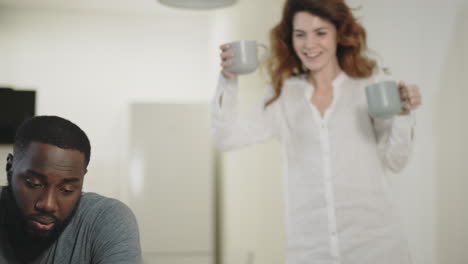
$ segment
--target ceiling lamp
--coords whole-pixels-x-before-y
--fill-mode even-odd
[[[159,0],[159,2],[165,5],[173,7],[189,9],[209,9],[225,7],[229,6],[235,3],[237,1],[235,0]]]

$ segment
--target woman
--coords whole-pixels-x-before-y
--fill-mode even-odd
[[[402,114],[386,119],[373,119],[368,115],[365,93],[366,86],[389,78],[377,66],[375,62],[364,55],[366,48],[366,33],[343,0],[288,0],[285,5],[281,22],[271,30],[271,42],[272,52],[268,67],[271,79],[271,93],[245,116],[237,115],[237,77],[228,71],[232,55],[228,45],[221,45],[222,71],[213,104],[213,124],[217,145],[224,151],[275,137],[282,143],[285,159],[284,188],[285,192],[287,236],[287,264],[339,263],[346,264],[401,264],[410,263],[410,257],[405,240],[399,229],[398,221],[386,189],[384,174],[387,169],[397,172],[404,168],[408,160],[413,142],[414,121],[411,112],[420,105],[421,97],[416,86],[399,83],[401,99],[406,101]]]

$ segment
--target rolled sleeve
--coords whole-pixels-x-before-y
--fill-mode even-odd
[[[398,115],[388,119],[384,119],[374,118],[374,126],[377,135],[378,147],[379,152],[384,165],[393,172],[400,172],[407,164],[412,151],[414,140],[414,134],[415,120],[414,113],[411,113],[407,115]]]

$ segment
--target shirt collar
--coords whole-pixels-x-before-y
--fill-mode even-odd
[[[339,92],[339,88],[341,87],[343,82],[348,78],[349,78],[347,74],[343,71],[341,70],[340,72],[335,78],[332,82],[332,86],[335,94]],[[304,95],[307,97],[305,98],[310,98],[312,95],[314,88],[312,84],[308,82],[306,73],[305,73],[300,76],[303,81],[307,83],[308,84],[304,86],[305,90],[304,91]]]

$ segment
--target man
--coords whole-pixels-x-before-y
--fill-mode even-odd
[[[82,187],[90,157],[90,143],[86,135],[79,127],[67,120],[54,116],[40,116],[29,119],[18,130],[15,138],[13,154],[8,154],[6,167],[8,186],[0,187],[0,263],[67,264],[99,264],[109,263],[116,264],[133,264],[142,262],[137,222],[131,210],[121,202],[92,193],[82,193]]]

